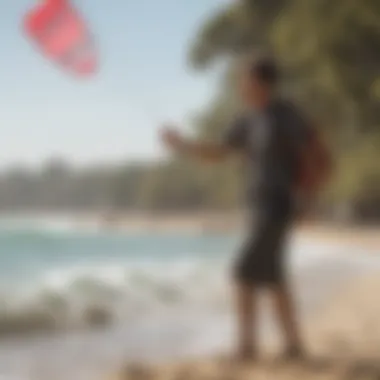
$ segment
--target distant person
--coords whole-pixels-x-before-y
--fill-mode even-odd
[[[176,131],[169,127],[163,130],[162,139],[171,149],[210,161],[219,161],[234,153],[240,153],[245,160],[246,168],[248,223],[247,229],[249,233],[238,258],[233,272],[236,294],[239,333],[238,340],[238,358],[243,360],[254,358],[256,351],[256,335],[253,327],[256,319],[256,297],[258,289],[267,289],[273,297],[275,309],[286,340],[284,358],[297,358],[302,356],[304,349],[293,304],[293,298],[285,275],[284,260],[284,248],[286,237],[297,214],[299,182],[311,183],[302,171],[300,163],[312,163],[308,158],[312,133],[312,128],[293,104],[279,96],[278,91],[280,76],[274,60],[267,58],[260,58],[249,62],[244,67],[239,85],[240,94],[246,108],[245,112],[236,119],[228,129],[222,141],[215,143],[207,143],[192,141],[184,138]]]

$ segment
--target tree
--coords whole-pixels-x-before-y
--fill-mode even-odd
[[[378,149],[368,149],[368,143],[377,133],[380,115],[379,99],[380,91],[380,4],[373,0],[340,0],[332,2],[327,0],[272,0],[244,0],[231,3],[208,20],[200,29],[190,50],[190,61],[196,69],[210,68],[216,62],[227,62],[227,68],[216,97],[198,122],[197,130],[201,136],[214,136],[221,133],[238,108],[234,87],[235,79],[234,71],[241,56],[257,50],[262,50],[273,53],[281,62],[285,75],[284,90],[300,102],[325,130],[338,162],[339,171],[330,193],[355,201],[373,188],[373,182],[379,169],[380,154]]]

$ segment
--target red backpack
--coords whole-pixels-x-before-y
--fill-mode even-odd
[[[311,128],[307,145],[305,149],[302,149],[299,159],[299,164],[296,187],[300,193],[308,197],[316,195],[326,183],[330,177],[332,166],[332,162],[330,152],[322,137],[316,128]]]

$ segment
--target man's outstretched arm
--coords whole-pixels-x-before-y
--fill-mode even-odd
[[[195,140],[187,139],[182,136],[177,132],[175,130],[166,128],[162,131],[161,136],[163,142],[172,150],[178,153],[184,154],[209,162],[218,162],[222,161],[228,157],[233,151],[228,144],[196,141]]]
[[[232,122],[222,136],[220,142],[210,143],[191,140],[184,138],[172,128],[164,128],[161,135],[163,142],[171,149],[179,153],[183,153],[210,162],[218,162],[223,160],[233,153],[242,152],[246,149],[247,137],[247,124],[244,117],[239,117]]]

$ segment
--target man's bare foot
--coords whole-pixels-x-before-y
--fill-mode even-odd
[[[288,346],[279,358],[281,362],[286,362],[301,361],[305,359],[306,355],[304,350],[301,346],[295,345],[293,346]]]
[[[238,351],[230,355],[223,355],[220,359],[222,364],[234,364],[232,365],[248,364],[253,362],[257,359],[256,352],[253,348],[254,347],[245,347],[247,348],[242,348],[238,349]]]
[[[236,361],[241,362],[251,362],[255,360],[256,360],[257,357],[255,348],[252,346],[245,346],[247,347],[243,347],[239,348],[235,356]]]

